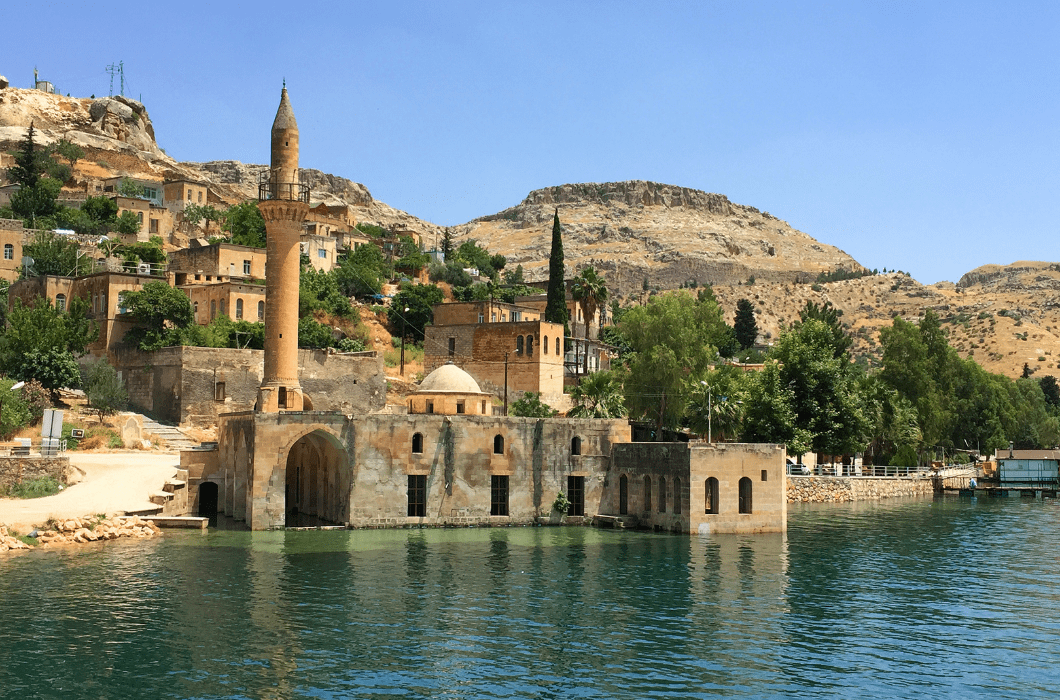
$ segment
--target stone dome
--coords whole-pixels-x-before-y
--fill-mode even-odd
[[[434,393],[441,392],[453,393],[476,394],[482,393],[479,386],[472,376],[452,363],[448,363],[436,369],[421,381],[418,391]]]

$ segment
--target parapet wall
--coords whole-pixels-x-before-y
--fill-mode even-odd
[[[874,500],[896,497],[932,495],[933,491],[932,479],[923,477],[827,477],[788,475],[787,480],[787,503],[835,503]]]

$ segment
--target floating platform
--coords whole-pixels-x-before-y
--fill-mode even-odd
[[[141,519],[152,522],[160,528],[179,529],[193,529],[206,530],[210,519],[205,517],[185,516],[142,516]]]

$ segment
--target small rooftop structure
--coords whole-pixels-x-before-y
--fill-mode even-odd
[[[408,410],[409,414],[476,415],[492,415],[492,395],[481,391],[479,385],[472,376],[452,363],[448,363],[432,371],[421,383],[419,389],[408,398]]]

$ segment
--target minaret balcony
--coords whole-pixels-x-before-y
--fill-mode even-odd
[[[259,180],[258,197],[259,201],[270,201],[274,200],[303,202],[308,204],[310,191],[309,185],[303,182],[295,183],[279,182],[272,179],[270,172],[263,172]]]

